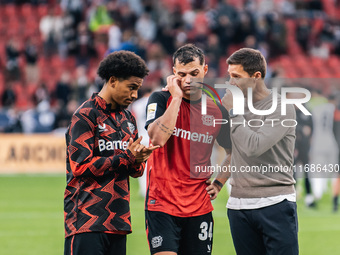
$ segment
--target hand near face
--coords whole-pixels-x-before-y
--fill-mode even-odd
[[[155,146],[146,147],[142,144],[140,144],[141,141],[143,137],[141,136],[135,141],[134,142],[132,138],[130,138],[129,143],[127,149],[129,149],[136,159],[136,163],[141,163],[147,160],[150,156],[152,152],[156,149],[160,147],[159,145]]]
[[[229,112],[233,107],[233,98],[232,94],[230,90],[226,89],[226,93],[223,97],[222,100],[222,104]]]
[[[166,87],[161,90],[164,91],[169,91],[174,99],[174,97],[182,98],[183,96],[183,92],[181,88],[180,87],[180,80],[175,75],[171,75],[167,77],[167,83]]]

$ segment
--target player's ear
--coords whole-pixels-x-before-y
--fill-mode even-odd
[[[204,69],[204,74],[205,76],[208,71],[208,66],[209,65],[205,64]]]
[[[173,68],[173,74],[176,75],[176,69],[174,65]]]
[[[111,76],[108,82],[109,86],[113,88],[115,87],[118,80],[115,76]]]
[[[256,71],[258,72],[255,72],[253,76],[254,76],[255,79],[261,79],[262,77],[262,75],[260,71]]]

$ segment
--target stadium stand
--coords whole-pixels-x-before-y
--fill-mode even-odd
[[[151,71],[150,76],[145,82],[145,86],[164,85],[164,79],[171,71],[171,53],[179,46],[189,42],[196,43],[206,51],[209,35],[216,34],[221,49],[218,57],[216,74],[225,77],[227,66],[225,60],[232,51],[245,46],[257,48],[267,57],[273,75],[278,68],[284,69],[285,78],[340,78],[339,60],[340,48],[340,1],[316,0],[311,1],[267,0],[246,1],[234,0],[188,1],[184,0],[112,1],[74,1],[78,4],[70,5],[71,1],[4,1],[0,6],[0,95],[2,95],[9,82],[17,95],[15,107],[21,111],[36,107],[38,103],[34,99],[39,85],[45,84],[49,94],[49,102],[53,110],[65,109],[66,105],[61,105],[55,95],[57,83],[65,70],[70,72],[72,82],[70,86],[71,98],[77,100],[76,71],[78,66],[86,66],[89,92],[102,85],[96,78],[95,71],[100,60],[106,53],[121,49],[131,49],[145,59]],[[39,79],[34,82],[28,80],[25,74],[27,63],[23,53],[29,37],[38,49],[37,64]],[[140,38],[136,32],[135,26],[144,13],[148,13],[156,27],[156,36],[150,41]],[[7,45],[12,38],[19,46],[18,67],[21,74],[13,82],[8,73],[9,64]],[[306,35],[307,41],[306,50],[302,48],[296,37],[301,18],[307,19],[310,28]],[[116,27],[116,39],[121,48],[113,49],[108,48],[109,30],[114,23]],[[98,29],[91,31],[90,24],[94,24],[94,18]],[[139,4],[132,5],[132,1]]]

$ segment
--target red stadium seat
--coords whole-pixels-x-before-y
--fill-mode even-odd
[[[17,5],[11,4],[6,4],[4,8],[4,13],[5,17],[17,16],[18,14],[19,7],[15,6]]]
[[[37,9],[39,18],[40,19],[48,14],[48,6],[46,5],[39,5],[38,7],[38,11]]]

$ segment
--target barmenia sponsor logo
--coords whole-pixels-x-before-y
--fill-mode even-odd
[[[104,150],[114,150],[118,149],[122,150],[126,150],[128,146],[128,141],[123,141],[119,140],[115,141],[107,141],[103,139],[99,139],[98,141],[99,149],[100,152]]]
[[[198,142],[210,144],[213,142],[213,136],[208,133],[210,132],[206,132],[206,134],[201,133],[193,132],[178,128],[175,127],[173,133],[173,135],[178,137],[196,142]]]

